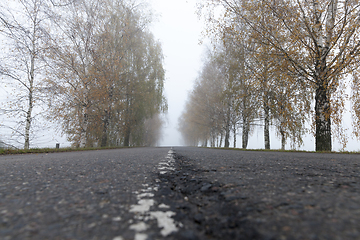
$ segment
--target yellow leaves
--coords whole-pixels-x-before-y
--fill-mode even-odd
[[[353,133],[360,141],[360,81],[359,77],[358,72],[354,72],[352,80],[352,91],[351,95],[352,111],[351,110],[353,120],[352,124],[353,128]]]
[[[147,23],[146,17],[139,14],[136,6],[130,9],[125,4],[118,8],[110,5],[103,9],[96,11],[89,16],[86,8],[82,9],[84,2],[77,6],[74,13],[72,8],[67,15],[73,22],[67,20],[63,23],[70,23],[64,27],[64,33],[56,47],[58,51],[53,53],[51,58],[54,62],[53,80],[49,81],[49,85],[55,87],[58,91],[53,106],[53,112],[57,119],[62,119],[64,132],[70,134],[70,138],[77,142],[83,139],[85,133],[89,144],[102,138],[106,127],[110,127],[112,132],[118,135],[111,137],[122,138],[123,123],[140,125],[150,114],[154,114],[166,105],[162,92],[164,79],[161,49],[151,35],[142,29]],[[132,112],[126,116],[125,112]],[[88,6],[90,10],[94,6]],[[106,14],[111,11],[111,15]]]
[[[322,113],[317,112],[318,116],[322,115],[326,119],[332,118],[336,130],[341,124],[342,113],[345,107],[344,101],[347,97],[341,86],[346,80],[346,74],[359,68],[358,61],[360,54],[358,47],[360,32],[360,23],[358,19],[358,10],[359,4],[354,1],[317,1],[313,2],[305,1],[251,1],[219,0],[225,10],[222,20],[217,21],[223,25],[215,27],[207,32],[217,34],[224,41],[235,41],[237,45],[244,45],[245,41],[251,42],[254,59],[251,63],[258,63],[253,69],[254,76],[259,79],[270,79],[272,75],[264,75],[266,66],[260,62],[264,54],[270,56],[265,62],[271,63],[275,62],[274,66],[279,70],[276,74],[286,73],[294,78],[304,86],[313,86],[311,90],[313,94],[319,84],[324,84],[324,90],[331,101],[331,111],[326,111]],[[321,111],[327,107],[322,106],[317,109]],[[245,32],[237,31],[244,28]]]

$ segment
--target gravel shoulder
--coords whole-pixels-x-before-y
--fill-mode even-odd
[[[184,230],[173,235],[174,239],[350,239],[360,239],[360,155],[299,153],[252,152],[190,148],[175,148],[176,154],[176,169],[174,173],[161,176],[163,184],[159,197],[167,198],[169,203],[178,211],[176,219],[184,224]]]

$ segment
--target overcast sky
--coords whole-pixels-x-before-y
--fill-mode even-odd
[[[163,138],[160,145],[165,146],[177,146],[182,145],[181,136],[177,129],[178,119],[184,108],[188,92],[192,89],[193,83],[196,78],[201,67],[201,58],[204,47],[198,43],[201,37],[202,26],[196,15],[196,10],[195,1],[188,0],[178,0],[174,1],[166,0],[150,0],[153,9],[159,15],[153,25],[153,31],[155,38],[159,39],[162,44],[165,59],[164,63],[166,71],[166,75],[165,94],[167,98],[169,107],[167,124],[163,132]]]

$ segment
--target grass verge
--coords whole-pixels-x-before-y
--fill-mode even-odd
[[[6,155],[21,154],[48,153],[65,152],[82,151],[101,150],[110,149],[114,149],[127,148],[129,147],[102,147],[100,148],[43,148],[23,149],[0,149],[0,155]]]
[[[342,154],[360,154],[360,152],[354,151],[338,151],[340,152],[332,151],[320,151],[322,152],[299,150],[290,150],[272,149],[252,149],[234,148],[224,148],[214,147],[210,147],[210,149],[215,149],[228,150],[245,151],[249,151],[268,152],[289,152],[308,153],[323,153]]]

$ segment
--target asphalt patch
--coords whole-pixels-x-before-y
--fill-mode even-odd
[[[246,219],[247,212],[238,208],[234,200],[245,199],[248,197],[235,195],[231,190],[231,187],[218,182],[211,182],[201,177],[203,170],[197,169],[191,164],[191,160],[177,155],[176,160],[176,169],[173,173],[159,174],[160,183],[159,190],[156,194],[156,198],[161,198],[161,201],[175,209],[176,213],[174,217],[175,221],[180,222],[183,226],[178,232],[169,236],[169,239],[191,240],[208,239],[265,239],[252,225],[252,223]]]
[[[295,160],[284,159],[282,155],[274,160],[269,158],[263,160],[255,157],[250,160],[240,159],[235,162],[227,161],[224,156],[221,161],[214,154],[208,159],[191,159],[176,153],[175,171],[164,174],[159,174],[160,184],[156,197],[171,207],[172,211],[176,212],[174,219],[183,225],[179,231],[169,236],[168,239],[188,239],[192,240],[203,239],[252,239],[256,240],[289,239],[308,239],[312,240],[325,239],[360,239],[359,226],[360,219],[359,196],[359,188],[358,175],[355,169],[351,167],[351,161],[331,162],[317,159]]]

